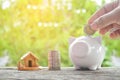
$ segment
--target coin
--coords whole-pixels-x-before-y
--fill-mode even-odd
[[[60,70],[60,55],[58,51],[52,50],[54,51],[50,51],[48,54],[48,66],[49,70]]]
[[[92,29],[90,25],[88,23],[86,26],[85,24],[84,31],[87,35],[93,35],[96,31]]]

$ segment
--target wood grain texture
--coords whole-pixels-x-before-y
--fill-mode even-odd
[[[61,70],[55,71],[49,71],[47,67],[46,69],[46,67],[41,70],[35,71],[18,71],[17,68],[12,68],[9,67],[5,68],[0,68],[0,80],[120,80],[120,68],[118,67],[114,68],[108,67],[110,68],[103,68],[99,70],[94,71],[84,70],[75,70],[74,68],[70,67],[62,67]]]

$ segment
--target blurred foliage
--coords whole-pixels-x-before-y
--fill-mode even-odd
[[[100,6],[93,0],[4,0],[0,0],[0,6],[3,6],[3,7],[0,7],[0,56],[1,56],[6,52],[10,57],[10,61],[8,65],[9,66],[16,66],[19,60],[22,55],[29,51],[31,51],[36,55],[39,57],[39,64],[42,66],[47,66],[47,55],[50,50],[59,50],[61,54],[61,65],[64,66],[72,66],[72,65],[69,59],[68,50],[69,45],[68,42],[69,37],[72,36],[78,37],[84,35],[83,30],[84,25],[90,17],[96,10],[100,8]],[[106,35],[107,36],[103,36],[103,43],[106,48],[106,57],[104,61],[103,66],[110,66],[111,64],[110,57],[113,49],[117,51],[118,55],[120,54],[120,47],[118,47],[118,44],[120,44],[120,40],[112,40]],[[3,4],[7,1],[10,3],[10,6],[4,9]],[[96,37],[100,34],[96,33],[95,35]],[[102,1],[104,4],[104,0]]]

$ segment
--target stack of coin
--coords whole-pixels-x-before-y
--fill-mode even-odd
[[[95,29],[94,31],[88,23],[86,26],[85,24],[84,31],[87,35],[93,35],[95,33]]]
[[[60,55],[58,51],[52,50],[54,51],[50,51],[48,54],[48,66],[49,70],[60,70]]]

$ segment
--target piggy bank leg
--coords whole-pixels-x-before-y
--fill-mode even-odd
[[[76,71],[77,70],[80,70],[81,69],[80,66],[75,66]]]
[[[97,68],[98,70],[101,69],[101,66],[98,66]]]
[[[101,69],[101,64],[99,64],[97,68],[98,70]]]
[[[97,68],[97,66],[93,66],[89,67],[89,70],[96,70]]]

